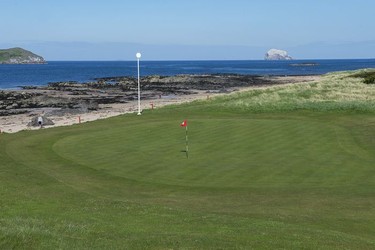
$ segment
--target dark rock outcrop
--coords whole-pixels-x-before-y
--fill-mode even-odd
[[[3,116],[29,112],[38,109],[38,111],[47,109],[51,112],[65,114],[69,113],[76,114],[93,111],[99,109],[101,104],[124,103],[137,99],[137,79],[125,76],[123,77],[108,77],[96,79],[94,82],[81,83],[75,82],[59,82],[51,83],[46,86],[38,87],[25,87],[19,91],[0,91],[0,115]],[[270,77],[249,75],[221,74],[214,74],[212,75],[187,75],[165,76],[154,75],[141,78],[141,91],[142,99],[160,98],[162,96],[195,94],[197,91],[218,92],[229,92],[234,90],[239,87],[254,86],[261,86],[275,84]]]
[[[44,115],[42,116],[41,116],[43,121],[42,125],[45,126],[54,125],[54,122],[50,119]],[[29,122],[27,126],[33,126],[35,127],[40,126],[38,122],[38,117],[40,116],[35,116],[35,118],[34,116],[30,122]]]

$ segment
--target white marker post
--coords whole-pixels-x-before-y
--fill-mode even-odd
[[[138,114],[136,115],[141,115],[140,99],[140,63],[141,53],[137,52],[139,53],[136,53],[137,62],[138,76]]]

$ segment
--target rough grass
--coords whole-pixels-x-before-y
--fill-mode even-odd
[[[280,112],[300,110],[323,111],[334,111],[375,112],[375,86],[363,84],[362,79],[353,77],[353,72],[341,72],[326,75],[319,81],[315,82],[284,85],[252,90],[235,94],[225,96],[212,100],[210,104],[216,108],[222,108],[228,110],[241,110],[247,112]]]
[[[362,78],[364,83],[369,84],[375,84],[375,70],[371,69],[366,69],[359,71],[352,75],[349,76],[352,77]]]
[[[199,102],[144,112],[143,116],[129,115],[67,127],[0,135],[0,248],[59,249],[301,249],[375,249],[375,118],[371,106],[374,100],[372,89],[357,79],[346,77],[347,73],[328,75],[320,82],[253,90],[204,102]],[[190,156],[187,160],[184,151],[185,130],[178,126],[183,119],[189,120]],[[365,107],[344,105],[348,97]],[[352,94],[358,85],[366,87]],[[247,105],[240,109],[238,105],[240,101]]]

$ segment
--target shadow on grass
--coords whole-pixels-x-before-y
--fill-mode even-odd
[[[184,150],[181,150],[180,153],[184,153],[186,156],[186,158],[190,158],[189,157],[188,151]]]

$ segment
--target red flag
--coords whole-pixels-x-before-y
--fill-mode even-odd
[[[187,127],[187,120],[185,120],[179,125],[182,127]]]

